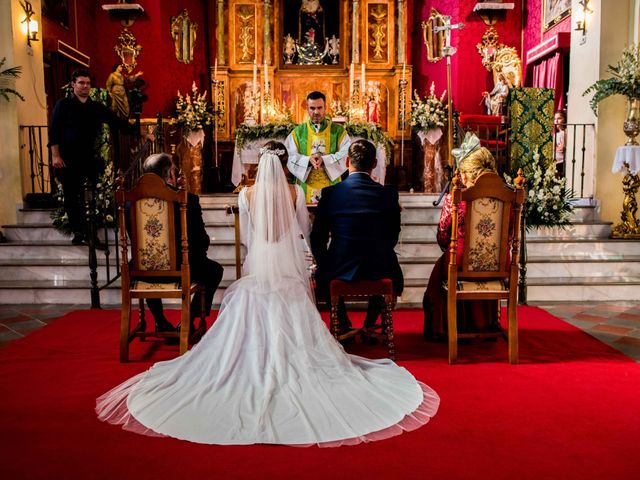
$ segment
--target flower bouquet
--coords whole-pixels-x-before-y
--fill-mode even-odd
[[[446,95],[446,89],[441,95],[439,99],[435,94],[435,85],[432,81],[429,94],[422,99],[416,90],[414,93],[414,97],[411,102],[410,123],[415,132],[423,131],[427,131],[432,129],[444,127],[447,119],[447,110],[443,101]]]
[[[209,105],[206,99],[206,92],[199,94],[195,82],[192,83],[191,95],[187,94],[184,97],[179,90],[176,105],[177,122],[186,132],[200,130],[206,125],[210,125],[214,116],[209,110]]]

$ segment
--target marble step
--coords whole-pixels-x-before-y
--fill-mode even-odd
[[[564,229],[559,227],[553,228],[536,229],[527,233],[527,237],[530,241],[534,239],[543,239],[556,240],[564,238],[580,238],[587,239],[608,238],[611,230],[611,224],[604,222],[599,223],[579,223],[571,225]],[[13,225],[4,225],[3,227],[7,241],[59,241],[70,240],[70,237],[58,231],[49,223],[22,223]],[[405,240],[424,240],[435,239],[437,230],[437,223],[415,222],[408,221],[402,224],[401,237]],[[234,240],[235,234],[233,216],[227,216],[224,221],[205,223],[206,230],[212,240]],[[101,229],[98,233],[100,239],[105,240],[105,230]],[[113,239],[115,234],[110,228],[107,232],[109,239]]]
[[[609,276],[607,277],[568,277],[528,279],[527,298],[529,302],[556,301],[614,301],[621,300],[640,301],[640,276]],[[32,280],[26,281],[0,280],[0,304],[54,303],[61,304],[90,304],[89,280],[54,281],[50,280]],[[426,279],[406,279],[405,289],[398,301],[398,308],[420,307],[427,282]],[[120,305],[120,291],[118,281],[101,291],[100,297],[102,305]],[[214,298],[214,305],[218,308],[225,290],[232,281],[224,279]],[[166,303],[180,303],[169,301]]]
[[[89,280],[89,273],[88,261],[86,257],[82,259],[35,259],[37,258],[0,260],[0,268],[3,273],[4,277],[19,281],[42,280],[52,280],[56,282],[76,280]],[[224,268],[223,279],[232,281],[236,279],[235,262],[228,261],[221,262]],[[98,276],[98,282],[104,282],[107,277],[106,259],[99,255],[97,272]],[[110,276],[116,275],[116,260],[112,257],[109,262],[109,272]]]

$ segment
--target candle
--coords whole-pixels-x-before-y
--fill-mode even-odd
[[[361,63],[361,74],[360,89],[361,93],[364,93],[365,89],[365,64],[363,63]]]
[[[254,60],[253,69],[253,74],[252,87],[254,95],[257,94],[258,87],[257,82],[257,65],[255,61]]]
[[[350,73],[349,88],[350,96],[354,95],[353,94],[354,86],[354,65],[352,62],[350,65]]]
[[[264,64],[264,93],[267,94],[269,90],[268,79],[268,66],[266,61]]]
[[[217,76],[218,62],[217,57],[215,58],[214,67],[214,80],[217,80]]]
[[[402,80],[405,80],[406,76],[406,62],[403,63],[402,74]]]

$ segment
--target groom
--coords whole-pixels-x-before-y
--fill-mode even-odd
[[[317,276],[318,293],[330,303],[329,284],[331,280],[374,280],[384,278],[392,278],[395,294],[400,295],[405,284],[394,248],[400,232],[400,209],[398,193],[390,187],[383,186],[371,179],[370,175],[376,164],[376,149],[370,141],[358,140],[350,144],[346,164],[350,175],[343,182],[324,188],[317,209],[310,238],[312,252],[318,265]],[[384,304],[383,296],[375,296],[370,298],[364,327],[374,326]],[[338,310],[340,331],[345,332],[351,328],[344,301],[340,299]]]

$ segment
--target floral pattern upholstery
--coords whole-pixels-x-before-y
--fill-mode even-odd
[[[157,283],[153,283],[141,281],[134,281],[132,284],[132,290],[180,290],[180,283],[178,282]]]
[[[502,229],[502,214],[503,202],[497,199],[491,198],[480,198],[473,201],[470,209],[468,209],[466,222],[470,229],[469,242],[469,264],[468,269],[471,271],[498,271],[500,267],[499,263],[500,257],[500,237]]]
[[[142,270],[170,270],[171,268],[169,231],[167,227],[169,220],[169,214],[167,206],[167,202],[156,198],[145,198],[136,202],[137,228],[137,245],[139,260],[139,268]]]

